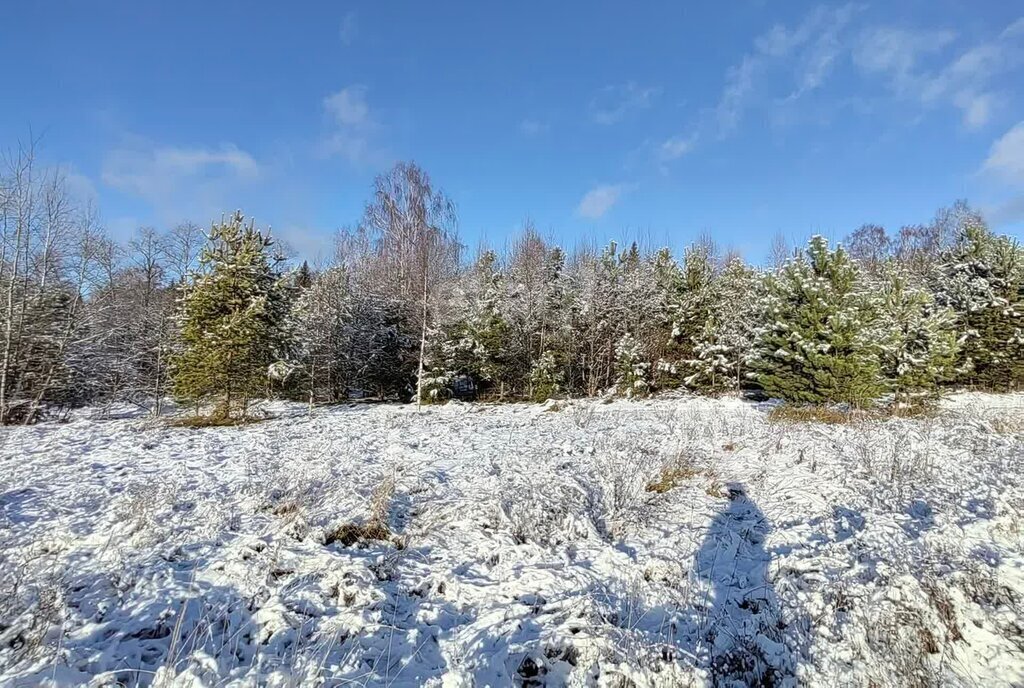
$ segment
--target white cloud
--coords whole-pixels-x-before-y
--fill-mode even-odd
[[[79,201],[87,203],[98,201],[98,192],[91,178],[88,176],[77,171],[74,165],[69,163],[58,166],[60,173],[63,177],[67,188],[73,197]]]
[[[683,156],[691,150],[699,138],[726,137],[736,130],[748,109],[765,99],[763,92],[780,73],[786,82],[783,93],[768,97],[777,106],[793,103],[805,95],[822,87],[846,49],[844,32],[859,9],[859,5],[848,4],[833,8],[818,7],[793,26],[777,24],[755,39],[752,49],[726,71],[725,79],[717,103],[703,112],[704,116],[686,134],[678,134],[665,141],[657,148],[656,155],[661,162],[667,162]]]
[[[577,214],[587,219],[598,219],[604,216],[619,200],[624,190],[623,185],[599,185],[590,190],[583,196],[576,209]]]
[[[202,220],[213,217],[236,207],[245,189],[254,187],[263,177],[263,168],[251,154],[228,142],[215,146],[177,146],[156,144],[140,137],[126,136],[121,145],[107,153],[102,161],[100,179],[104,185],[146,201],[152,209],[154,220],[161,222],[174,222],[186,217]]]
[[[592,99],[589,107],[591,119],[595,122],[602,125],[609,125],[617,123],[633,112],[645,109],[651,106],[654,100],[660,93],[660,89],[655,87],[641,87],[632,81],[625,84],[604,86]]]
[[[250,180],[259,176],[260,168],[253,156],[233,144],[225,143],[216,148],[195,147],[153,146],[144,145],[117,149],[108,153],[103,162],[101,178],[104,183],[121,191],[152,200],[162,198],[178,189],[184,183],[221,178]]]
[[[328,96],[324,100],[324,108],[336,121],[340,126],[351,127],[362,127],[370,124],[369,113],[369,107],[366,101],[366,87],[359,85],[355,85],[344,88],[337,92]]]
[[[343,16],[339,29],[339,37],[343,45],[348,46],[352,44],[358,33],[358,27],[357,16],[354,11],[349,11]]]
[[[659,157],[663,160],[675,160],[689,153],[693,148],[696,142],[696,135],[684,136],[677,135],[666,140],[659,146]]]
[[[1024,18],[1018,19],[990,39],[963,50],[933,65],[958,39],[956,32],[944,29],[908,29],[881,25],[854,32],[853,22],[863,6],[851,3],[836,7],[819,6],[793,25],[775,25],[755,39],[751,50],[727,70],[717,103],[684,133],[674,136],[657,148],[656,155],[663,163],[689,151],[686,141],[729,136],[740,125],[748,109],[772,107],[771,118],[777,122],[793,121],[793,104],[805,95],[823,89],[836,69],[848,59],[865,78],[882,81],[896,98],[914,101],[924,108],[942,104],[959,110],[964,128],[978,129],[988,124],[1007,99],[995,80],[1017,69],[1024,61]]]
[[[954,40],[956,35],[953,31],[939,30],[926,30],[914,31],[891,27],[876,27],[862,33],[853,48],[853,62],[864,72],[872,74],[888,74],[892,79],[894,88],[901,91],[909,87],[914,80],[913,74],[921,60],[928,55],[942,50]]]
[[[375,144],[374,136],[380,127],[374,118],[366,98],[367,88],[361,85],[351,85],[324,98],[323,103],[324,110],[331,120],[331,132],[318,143],[318,153],[328,157],[341,157],[353,164],[374,164],[384,162],[385,156]]]
[[[964,91],[955,95],[953,103],[962,111],[963,125],[969,129],[979,129],[990,121],[999,98],[994,93],[982,93],[976,94],[968,91]]]
[[[1024,189],[1024,121],[1020,121],[991,145],[988,156],[983,165],[983,171],[994,173],[1005,181],[1019,185]]]
[[[527,136],[536,136],[547,132],[550,128],[549,124],[536,119],[528,118],[521,121],[519,125],[520,132]]]
[[[992,224],[999,225],[1024,221],[1024,119],[1009,130],[992,144],[988,156],[982,165],[981,172],[997,179],[1004,183],[1012,193],[1009,199],[991,208],[987,213]]]
[[[745,111],[749,108],[759,86],[767,81],[766,76],[774,70],[781,69],[794,84],[786,100],[792,101],[822,86],[831,72],[836,61],[845,50],[841,35],[859,8],[855,5],[848,4],[835,8],[818,7],[794,27],[776,25],[755,40],[754,49],[727,71],[726,78],[718,103],[713,110],[713,119],[720,135],[731,133],[739,124]]]
[[[890,27],[876,27],[863,33],[853,51],[854,63],[866,76],[886,78],[890,90],[899,98],[916,101],[926,108],[942,104],[960,109],[963,125],[969,129],[977,129],[989,123],[1003,97],[993,82],[999,77],[1015,70],[1024,62],[1024,52],[1019,37],[1024,31],[1024,18],[1008,26],[993,38],[961,51],[943,65],[935,66],[926,64],[935,60],[935,56],[950,47],[956,39],[956,33],[946,30],[912,30]]]

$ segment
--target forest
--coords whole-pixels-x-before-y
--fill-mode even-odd
[[[816,235],[797,247],[777,235],[769,257],[759,265],[703,236],[676,256],[668,249],[629,244],[557,246],[529,224],[500,251],[483,247],[470,254],[460,240],[456,205],[415,163],[400,163],[375,180],[362,218],[350,229],[338,230],[334,259],[314,266],[283,255],[269,231],[235,210],[206,227],[187,222],[164,230],[141,227],[124,243],[104,232],[98,208],[73,196],[60,170],[42,166],[32,145],[6,154],[0,189],[0,422],[29,424],[83,405],[131,403],[158,415],[167,397],[213,420],[246,419],[254,400],[285,397],[314,405],[369,398],[437,404],[453,397],[505,401],[613,395],[635,398],[675,389],[710,395],[733,392],[805,405],[918,407],[932,402],[947,388],[1012,391],[1024,384],[1024,251],[1015,239],[990,232],[982,216],[962,200],[938,212],[931,222],[890,231],[867,223],[837,243]]]

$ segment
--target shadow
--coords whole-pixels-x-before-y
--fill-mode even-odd
[[[764,546],[764,540],[773,527],[754,502],[749,499],[742,485],[729,484],[729,506],[715,517],[696,556],[695,566],[703,597],[698,603],[699,621],[698,655],[706,658],[714,685],[780,686],[797,684],[796,673],[800,642],[799,634],[787,632],[789,626],[784,619],[780,602],[769,575],[771,556]]]
[[[41,518],[36,507],[37,497],[36,489],[30,487],[8,491],[0,494],[0,522],[8,527],[33,523]]]
[[[132,571],[81,571],[69,565],[61,577],[46,581],[34,581],[24,600],[12,601],[20,607],[15,615],[4,620],[12,632],[14,652],[7,654],[8,666],[0,668],[11,685],[49,685],[64,686],[97,685],[149,686],[164,672],[171,676],[187,673],[198,684],[217,681],[239,667],[252,663],[262,649],[257,638],[259,627],[253,616],[257,601],[234,586],[193,579],[193,570],[178,570],[165,564],[157,577],[160,587],[135,583]],[[37,635],[38,621],[35,616],[43,612],[51,629],[44,635]],[[62,601],[60,608],[46,602],[55,594]]]

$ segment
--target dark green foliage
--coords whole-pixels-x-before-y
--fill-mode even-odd
[[[271,365],[287,357],[290,340],[286,327],[289,300],[287,290],[269,252],[272,242],[250,222],[247,226],[241,213],[236,213],[229,220],[214,225],[200,262],[200,271],[182,300],[181,335],[184,348],[173,364],[173,390],[176,398],[197,406],[215,401],[214,416],[230,418],[238,415],[245,417],[250,400],[265,394]]]
[[[992,390],[1020,389],[1024,384],[1024,253],[1015,241],[1005,236],[994,236],[980,220],[972,219],[962,226],[955,245],[944,253],[942,262],[935,274],[934,283],[937,299],[955,311],[961,346],[957,360],[958,382]]]
[[[954,314],[950,309],[937,305],[932,294],[917,282],[910,271],[891,261],[878,267],[882,277],[874,285],[878,290],[877,305],[879,320],[876,328],[882,376],[897,402],[917,404],[937,398],[940,384],[952,379],[958,346],[954,323]]]
[[[764,327],[760,333],[753,369],[756,381],[768,396],[801,403],[844,402],[859,405],[867,404],[881,393],[877,352],[870,338],[869,330],[874,316],[862,294],[857,291],[857,269],[842,248],[831,252],[824,237],[813,237],[804,254],[787,263],[779,272],[768,280],[769,306]]]

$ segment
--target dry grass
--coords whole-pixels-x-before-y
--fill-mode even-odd
[[[220,415],[189,415],[173,419],[170,424],[178,427],[193,428],[229,427],[250,424],[259,422],[265,419],[248,416],[249,417],[236,417]]]
[[[393,537],[388,524],[388,517],[395,490],[395,480],[393,476],[389,476],[378,484],[370,498],[369,519],[364,523],[345,523],[326,534],[324,545],[329,545],[337,542],[347,547],[358,544],[365,545],[371,541],[390,542],[398,549],[404,549],[404,543],[399,537]]]
[[[377,521],[372,520],[364,524],[346,523],[331,531],[326,535],[324,545],[330,545],[337,542],[346,547],[358,544],[365,544],[371,541],[391,542],[391,533],[386,525]]]
[[[705,477],[709,479],[709,484],[705,491],[710,495],[715,496],[720,492],[717,476],[713,470],[705,466],[699,465],[692,457],[681,454],[663,465],[656,479],[646,485],[646,491],[663,494],[697,477]]]
[[[794,423],[850,424],[866,421],[883,420],[890,418],[916,418],[921,419],[934,418],[940,411],[936,405],[927,403],[909,404],[893,404],[883,407],[866,409],[862,408],[844,408],[835,406],[790,404],[786,403],[772,408],[767,415],[769,422]]]
[[[840,409],[835,407],[807,405],[784,404],[772,408],[767,415],[769,421],[779,423],[808,423],[845,424],[869,418],[872,414],[870,412]]]
[[[995,433],[1005,435],[1012,435],[1024,433],[1024,412],[1011,412],[995,415],[988,419],[989,424]]]
[[[647,484],[646,491],[659,493],[665,493],[703,472],[695,467],[687,465],[666,465],[661,471],[657,479]]]

